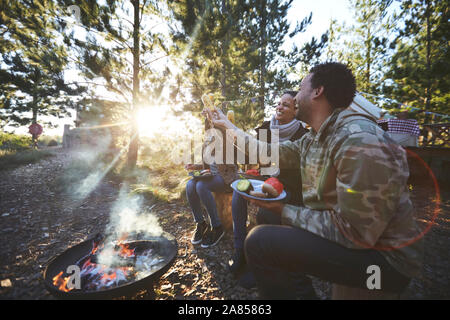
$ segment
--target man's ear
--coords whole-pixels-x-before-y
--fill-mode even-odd
[[[317,87],[319,88],[314,88],[313,91],[313,96],[314,94],[313,98],[317,98],[321,96],[322,95],[324,91],[324,87],[322,86]]]

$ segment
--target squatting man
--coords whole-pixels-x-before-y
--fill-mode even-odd
[[[294,206],[277,201],[247,200],[280,216],[283,225],[260,225],[252,229],[245,241],[245,253],[250,269],[255,273],[260,299],[317,299],[308,274],[331,282],[347,286],[367,289],[368,266],[379,266],[381,274],[381,290],[399,294],[420,271],[423,253],[419,230],[413,217],[414,211],[407,186],[409,172],[405,151],[388,136],[371,117],[347,109],[355,96],[356,88],[355,79],[351,71],[341,63],[330,62],[314,66],[303,80],[295,99],[297,109],[296,118],[307,123],[312,129],[301,138],[294,142],[286,141],[279,144],[279,168],[300,168],[302,177],[303,206]],[[206,110],[215,127],[225,131],[236,141],[243,139],[246,154],[254,144],[270,149],[268,144],[258,141],[239,129],[218,109],[212,111]]]

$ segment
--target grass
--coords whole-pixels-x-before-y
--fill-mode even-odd
[[[11,151],[0,150],[0,170],[7,170],[16,168],[23,165],[34,163],[46,158],[53,156],[52,152],[40,150],[35,150],[29,149],[31,150],[17,151]]]
[[[132,185],[134,193],[140,194],[147,198],[156,201],[162,201],[169,202],[177,200],[181,200],[186,201],[185,192],[185,187],[187,182],[190,178],[187,173],[182,164],[174,165],[171,156],[172,148],[168,145],[163,145],[166,147],[161,147],[161,141],[148,141],[143,143],[139,154],[139,158],[135,174],[137,176],[136,183]]]
[[[0,132],[0,150],[8,152],[15,151],[24,150],[29,149],[32,142],[31,136],[29,135],[20,135],[9,133]]]
[[[37,162],[42,159],[47,158],[53,156],[51,152],[40,150],[30,149],[31,141],[31,136],[27,135],[19,135],[10,133],[6,133],[0,132],[0,170],[4,170],[13,169],[20,166],[29,164]]]

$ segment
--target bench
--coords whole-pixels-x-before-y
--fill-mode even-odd
[[[216,203],[217,210],[221,223],[225,230],[231,231],[233,230],[232,211],[232,198],[233,192],[212,192]]]
[[[213,194],[216,204],[218,215],[220,219],[225,230],[233,232],[232,209],[232,190],[231,188],[225,192],[213,192]],[[255,205],[248,203],[248,213],[249,231],[253,227],[257,225],[256,220],[256,214],[259,209]]]

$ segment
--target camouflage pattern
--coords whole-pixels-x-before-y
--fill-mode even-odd
[[[300,163],[303,185],[303,208],[285,204],[282,214],[282,223],[302,228],[349,248],[359,249],[372,248],[378,250],[395,269],[411,278],[420,274],[423,254],[423,248],[419,229],[414,219],[414,209],[410,200],[407,185],[409,173],[405,150],[397,144],[370,118],[350,110],[337,109],[322,125],[317,134],[312,130],[297,141],[287,141],[280,144],[279,159],[281,168],[296,168]]]

